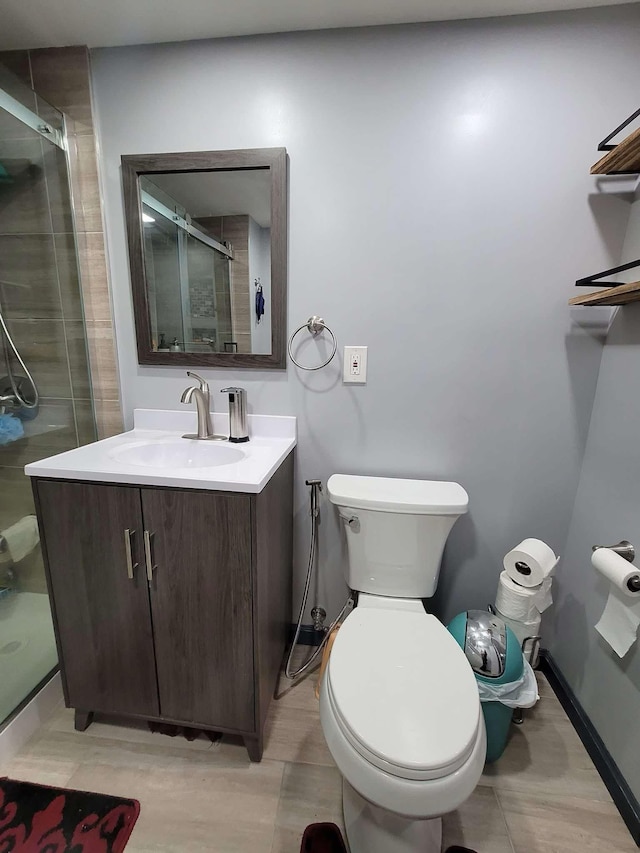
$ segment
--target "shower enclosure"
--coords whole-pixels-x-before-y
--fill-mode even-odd
[[[0,65],[0,728],[51,673],[58,663],[30,482],[22,470],[27,463],[95,440],[96,436],[78,266],[64,116]]]
[[[231,303],[230,264],[233,257],[233,251],[205,231],[186,209],[144,175],[140,180],[142,208],[144,255],[151,321],[152,340],[157,351],[212,352],[236,352],[239,346],[234,340]]]

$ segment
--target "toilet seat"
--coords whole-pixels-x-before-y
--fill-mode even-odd
[[[326,673],[325,689],[335,720],[347,741],[366,761],[394,776],[414,780],[439,779],[452,774],[467,762],[476,745],[481,724],[481,709],[474,675],[461,649],[442,623],[419,607],[407,611],[402,600],[376,598],[375,607],[359,606],[347,618],[336,636]]]

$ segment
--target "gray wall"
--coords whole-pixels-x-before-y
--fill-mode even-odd
[[[636,795],[640,800],[640,764],[638,760],[640,737],[640,653],[637,642],[621,661],[593,628],[603,611],[608,593],[608,585],[590,566],[591,545],[612,544],[627,538],[640,549],[640,480],[638,464],[638,435],[640,431],[640,388],[637,380],[640,361],[640,304],[617,309],[604,351],[582,471],[563,561],[556,583],[552,651],[578,697]],[[622,257],[626,262],[640,258],[640,201],[635,201]]]
[[[369,346],[369,383],[363,387],[341,385],[339,362],[318,373],[204,371],[216,391],[231,382],[245,385],[253,412],[297,415],[299,430],[296,484],[296,590],[305,571],[309,520],[305,478],[344,472],[457,479],[470,491],[471,511],[452,531],[443,567],[437,607],[445,618],[468,606],[483,606],[493,598],[503,553],[525,536],[540,536],[561,551],[567,535],[601,357],[602,331],[566,308],[574,280],[618,259],[624,225],[616,201],[596,196],[589,170],[598,140],[637,106],[639,8],[631,6],[562,14],[407,27],[325,32],[92,51],[94,94],[99,119],[103,180],[124,406],[129,425],[133,406],[176,407],[187,380],[182,370],[140,367],[136,361],[119,166],[120,154],[286,145],[290,158],[290,330],[315,313],[323,315],[341,343]],[[333,614],[344,597],[340,532],[330,505],[322,504],[319,600]],[[319,358],[311,343],[300,357]]]

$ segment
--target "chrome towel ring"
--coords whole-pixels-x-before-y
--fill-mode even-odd
[[[308,321],[297,328],[291,335],[288,342],[288,354],[290,359],[298,368],[309,371],[314,371],[323,368],[329,364],[335,355],[337,350],[337,341],[335,336],[331,329],[326,325],[324,320],[318,316],[314,315],[308,319]],[[302,365],[295,359],[292,353],[292,347],[293,341],[297,334],[305,328],[315,337],[325,329],[331,336],[333,345],[330,356],[322,364],[312,367]]]

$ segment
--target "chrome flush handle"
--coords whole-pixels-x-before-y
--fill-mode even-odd
[[[358,516],[354,515],[348,516],[340,514],[341,520],[352,530],[357,534],[360,530],[360,521]]]

